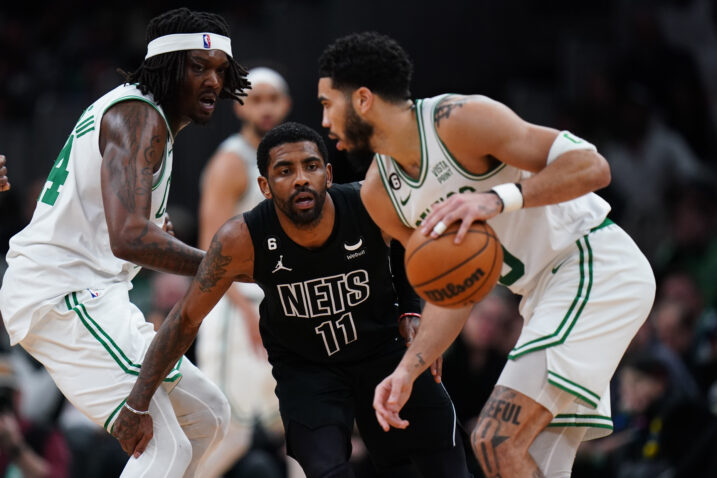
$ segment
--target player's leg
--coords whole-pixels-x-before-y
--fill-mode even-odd
[[[313,429],[296,422],[291,422],[288,427],[287,434],[287,441],[290,445],[293,457],[297,460],[303,469],[307,478],[351,478],[355,476],[349,461],[351,452],[350,433],[344,427],[337,425],[326,425]]]
[[[191,444],[192,450],[192,459],[184,476],[188,478],[196,476],[198,467],[225,436],[230,419],[230,411],[228,402],[222,392],[193,365],[186,357],[182,362],[179,370],[182,374],[181,380],[169,393],[169,397],[178,421]]]
[[[279,400],[281,416],[286,434],[287,454],[297,461],[308,478],[326,478],[353,477],[353,470],[349,462],[351,451],[351,433],[354,421],[354,410],[351,386],[351,376],[341,367],[309,363],[304,362],[295,357],[291,359],[273,361],[273,373],[277,383],[276,393]]]
[[[131,457],[121,474],[121,478],[156,477],[165,477],[170,478],[182,476],[189,465],[192,458],[192,447],[188,439],[177,421],[173,408],[166,392],[160,388],[151,399],[149,410],[153,420],[153,430],[154,434],[143,454],[138,458]]]
[[[377,384],[394,369],[403,355],[405,349],[401,347],[383,356],[361,364],[354,373],[359,377],[356,389],[356,423],[373,462],[380,470],[385,471],[393,467],[413,462],[423,476],[435,478],[466,478],[472,476],[468,469],[464,446],[451,399],[442,384],[435,383],[429,371],[423,372],[414,383],[411,396],[401,411],[401,416],[411,423],[405,430],[395,429],[385,432],[378,425],[372,405],[374,391]]]
[[[537,436],[530,448],[530,454],[535,460],[546,477],[557,478],[570,478],[573,464],[578,449],[585,436],[587,428],[583,427],[548,427]]]
[[[129,303],[126,287],[121,285],[100,291],[80,291],[70,294],[41,320],[37,322],[21,344],[30,354],[43,364],[65,397],[94,422],[109,431],[125,399],[135,383],[140,361],[147,346],[145,336],[153,327],[145,321],[137,309]],[[149,408],[154,421],[154,437],[140,459],[126,465],[133,470],[138,470],[136,462],[141,462],[144,476],[181,476],[191,457],[191,447],[177,421],[166,391],[159,389]],[[126,476],[142,476],[142,473],[128,474]]]
[[[482,410],[475,428],[471,436],[471,445],[486,476],[507,478],[516,477],[540,477],[544,476],[535,460],[529,453],[529,449],[536,437],[553,420],[553,414],[543,406],[525,395],[510,388],[497,385]]]
[[[244,424],[232,419],[229,425],[227,433],[224,438],[204,460],[199,470],[199,475],[203,478],[216,478],[220,477],[230,469],[238,461],[245,455],[251,446],[253,431],[253,427]]]
[[[462,433],[456,433],[456,446],[423,450],[420,452],[410,454],[411,460],[416,466],[424,477],[468,477],[472,476],[468,471],[466,464],[467,460],[465,449],[466,445],[463,441]]]

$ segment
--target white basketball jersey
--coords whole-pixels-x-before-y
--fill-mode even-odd
[[[112,252],[104,210],[101,186],[101,157],[99,145],[100,124],[105,111],[118,102],[131,100],[144,101],[156,109],[167,122],[166,115],[150,95],[145,95],[134,85],[125,84],[118,87],[103,96],[85,110],[74,127],[52,168],[39,198],[30,224],[10,240],[7,258],[8,265],[0,295],[0,308],[13,344],[23,339],[34,320],[38,319],[59,299],[71,292],[88,288],[102,289],[114,284],[124,282],[131,288],[130,282],[140,269],[137,265],[115,257]],[[173,139],[167,123],[168,134],[163,161],[153,178],[150,220],[161,228],[164,221],[171,176]]]
[[[237,133],[224,140],[219,146],[217,152],[229,152],[235,154],[240,157],[245,167],[247,182],[246,190],[236,205],[236,213],[242,213],[248,211],[265,199],[258,184],[257,179],[260,175],[256,160],[257,151],[241,134]]]
[[[434,124],[434,109],[447,94],[416,101],[416,110],[421,146],[421,165],[418,179],[411,179],[393,158],[381,154],[375,157],[382,180],[400,219],[407,227],[416,228],[430,211],[431,205],[457,193],[487,191],[499,184],[517,182],[530,176],[530,172],[515,168],[498,160],[490,171],[479,175],[473,174],[464,169],[448,150],[439,137]],[[496,231],[504,250],[504,261],[500,281],[514,292],[523,295],[532,289],[537,274],[569,245],[598,225],[605,219],[610,209],[609,204],[595,194],[591,193],[575,199],[554,205],[521,209],[501,214],[487,221]]]

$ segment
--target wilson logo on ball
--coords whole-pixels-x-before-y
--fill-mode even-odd
[[[450,282],[443,287],[439,289],[423,290],[422,292],[427,296],[429,301],[437,303],[456,297],[465,292],[485,276],[485,272],[480,268],[478,268],[468,277],[458,284]]]

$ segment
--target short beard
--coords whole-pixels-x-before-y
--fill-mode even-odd
[[[350,152],[361,156],[365,155],[368,156],[373,154],[370,143],[370,140],[374,132],[373,126],[359,117],[349,100],[345,118],[345,141]]]
[[[316,191],[306,187],[294,192],[287,201],[279,200],[272,190],[272,195],[276,206],[282,213],[288,217],[293,224],[300,228],[307,228],[315,224],[322,217],[323,209],[326,197],[326,190],[325,186],[321,191]],[[314,207],[310,210],[297,211],[293,206],[293,199],[300,193],[306,192],[310,193],[314,198],[315,203]]]

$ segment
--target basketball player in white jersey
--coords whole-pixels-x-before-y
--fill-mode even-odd
[[[29,225],[11,239],[7,260],[9,265],[0,292],[0,309],[12,344],[19,344],[44,365],[69,402],[110,433],[118,422],[135,422],[151,412],[159,421],[150,432],[156,436],[145,455],[131,457],[121,476],[193,477],[203,458],[223,438],[229,419],[229,405],[219,389],[185,358],[178,361],[147,409],[133,409],[125,400],[134,383],[154,331],[137,307],[129,302],[130,282],[142,266],[175,274],[194,275],[205,253],[176,240],[167,230],[166,206],[171,175],[174,138],[189,122],[204,123],[210,120],[219,97],[239,99],[247,85],[245,70],[233,59],[228,26],[220,16],[177,8],[151,20],[146,31],[148,44],[145,60],[135,72],[126,75],[127,81],[93,103],[81,114],[51,170]]]
[[[9,191],[11,186],[7,177],[6,158],[4,155],[0,155],[0,192]]]
[[[610,433],[609,381],[629,342],[647,316],[654,298],[655,282],[649,263],[631,239],[606,217],[611,206],[592,192],[609,184],[609,165],[592,144],[570,133],[525,122],[504,105],[483,96],[442,95],[413,102],[408,98],[412,64],[396,41],[375,33],[360,33],[336,40],[321,56],[318,97],[323,106],[323,122],[340,149],[376,151],[362,188],[362,198],[371,216],[383,230],[405,243],[415,228],[436,238],[453,222],[462,223],[455,240],[460,243],[472,221],[485,220],[495,229],[505,251],[500,282],[523,297],[520,310],[525,323],[517,342],[472,435],[472,445],[487,477],[569,477],[579,442]],[[452,343],[464,324],[469,308],[454,310],[426,304],[419,333],[396,370],[377,387],[374,403],[377,418],[385,430],[410,426],[399,414],[415,378]]]
[[[269,432],[282,433],[278,401],[274,393],[275,383],[259,333],[259,305],[264,295],[259,286],[252,283],[235,283],[204,320],[197,339],[197,366],[222,390],[229,400],[232,416],[227,436],[207,460],[202,473],[208,478],[219,476],[230,468],[249,448],[255,423],[260,423]],[[291,106],[288,86],[284,78],[274,70],[263,66],[249,69],[247,77],[252,87],[242,105],[235,101],[234,112],[242,122],[241,130],[221,143],[202,174],[199,219],[199,247],[207,251],[215,233],[229,218],[249,210],[264,199],[257,181],[260,175],[257,165],[256,154],[259,143],[266,133],[285,119]]]

